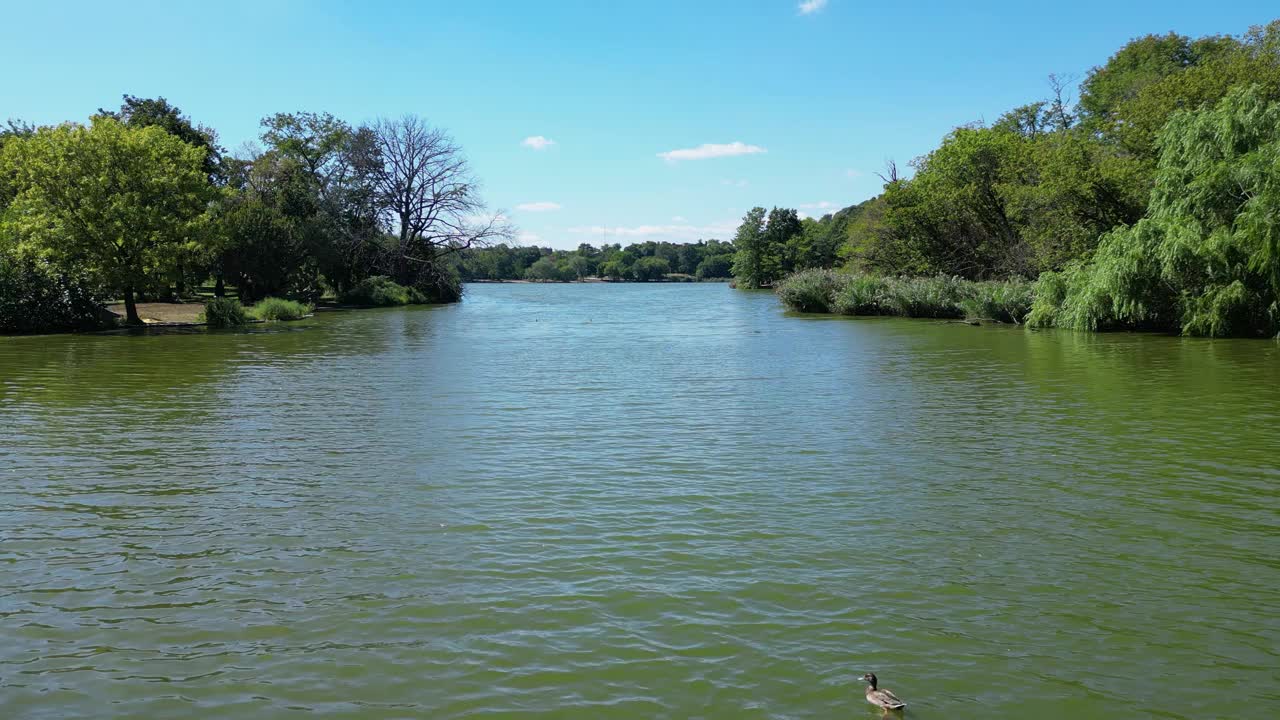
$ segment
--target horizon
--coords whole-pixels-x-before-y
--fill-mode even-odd
[[[515,222],[519,244],[571,250],[581,244],[730,240],[743,213],[753,206],[786,206],[814,218],[875,196],[882,187],[876,173],[891,159],[901,167],[934,148],[948,131],[1047,96],[1050,73],[1069,78],[1071,89],[1127,41],[1145,34],[1236,35],[1272,19],[1262,2],[1174,8],[1152,2],[1031,9],[1003,2],[981,14],[953,8],[870,8],[844,0],[775,1],[749,10],[720,1],[689,9],[671,1],[599,11],[582,4],[513,8],[494,3],[419,8],[395,1],[353,9],[334,3],[234,3],[210,18],[208,9],[144,3],[125,8],[15,8],[0,46],[0,63],[37,70],[14,75],[0,92],[0,117],[42,124],[85,120],[100,108],[116,108],[122,95],[166,97],[194,121],[218,131],[220,144],[232,153],[258,137],[260,119],[275,112],[325,111],[352,123],[416,113],[451,134],[461,145],[483,185],[485,200]],[[62,30],[58,46],[28,28],[56,25]]]

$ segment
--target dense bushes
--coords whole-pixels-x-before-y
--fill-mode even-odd
[[[347,291],[341,294],[339,298],[342,304],[383,307],[426,303],[430,300],[420,291],[415,288],[402,286],[385,276],[374,276],[363,280]]]
[[[248,311],[255,318],[265,321],[282,321],[302,319],[313,312],[314,306],[290,300],[272,297],[262,299]]]
[[[0,332],[30,332],[54,330],[81,330],[101,327],[109,323],[109,314],[102,308],[103,294],[87,277],[60,270],[49,262],[0,250]]]
[[[201,318],[211,328],[219,328],[240,327],[246,325],[249,319],[243,307],[238,299],[220,297],[216,297],[208,300],[205,304],[205,308]]]
[[[832,313],[848,315],[887,315],[930,318],[966,318],[1021,323],[1029,311],[1033,299],[1032,285],[1025,281],[969,281],[954,277],[884,277],[827,270],[806,270],[792,275],[780,282],[775,292],[788,308],[801,312]]]

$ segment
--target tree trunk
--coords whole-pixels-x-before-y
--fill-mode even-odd
[[[214,292],[215,297],[225,297],[225,284],[223,275],[219,274],[216,279],[216,282]]]
[[[134,289],[131,285],[125,289],[126,323],[135,326],[143,324],[138,314],[136,305]]]

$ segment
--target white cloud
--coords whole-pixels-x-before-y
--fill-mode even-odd
[[[682,216],[674,216],[670,219],[675,223],[683,223],[687,222],[686,218]]]
[[[803,203],[797,206],[800,208],[816,210],[836,209],[837,205],[829,201],[821,201],[813,203]]]
[[[523,232],[518,235],[516,239],[519,244],[528,245],[534,244],[541,241],[541,236],[531,232]]]
[[[798,4],[798,10],[800,14],[807,15],[819,12],[827,6],[829,0],[804,0]]]
[[[608,242],[614,242],[616,238],[637,239],[671,240],[676,241],[680,240],[689,241],[700,239],[730,239],[740,223],[735,220],[726,220],[705,225],[695,225],[686,223],[628,226],[584,226],[567,228],[569,233],[590,235],[597,238],[603,237]]]
[[[725,179],[721,181],[721,185],[740,187],[745,187],[749,185],[748,181],[744,179],[733,180],[729,179]]]
[[[852,179],[859,178],[865,176],[864,172],[859,170],[850,168],[845,170],[845,176]]]
[[[764,148],[736,141],[731,143],[723,144],[710,143],[701,145],[695,148],[680,149],[658,153],[658,156],[669,162],[674,162],[684,160],[698,160],[742,155],[763,153],[767,152]]]
[[[542,212],[553,211],[562,209],[561,205],[555,202],[544,201],[538,202],[529,202],[516,205],[517,210],[532,212]]]
[[[520,143],[526,147],[539,151],[543,150],[557,143],[555,141],[540,135],[527,137]]]

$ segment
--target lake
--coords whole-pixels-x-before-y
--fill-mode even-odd
[[[773,296],[714,285],[484,285],[457,306],[322,313],[311,320],[234,332],[0,338],[0,716],[7,718],[463,718],[876,718],[857,678],[869,670],[906,700],[911,718],[1275,718],[1280,706],[1280,343],[1117,334],[1091,335],[896,319],[852,319],[785,314]]]

